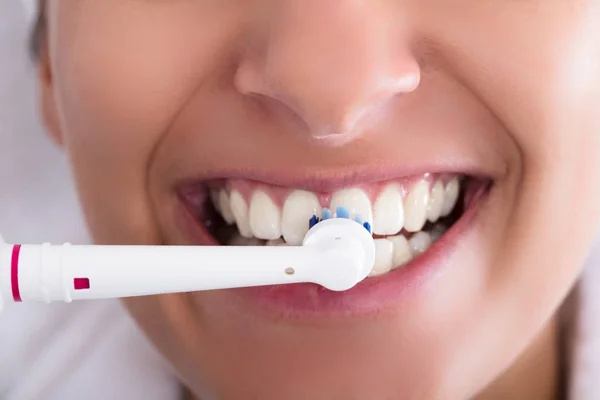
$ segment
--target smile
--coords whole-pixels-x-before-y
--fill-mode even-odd
[[[428,268],[433,270],[437,264],[443,264],[444,254],[452,251],[453,243],[467,228],[478,205],[491,186],[491,180],[462,174],[448,173],[427,173],[421,175],[353,185],[325,192],[269,184],[244,178],[213,179],[187,184],[180,188],[179,195],[184,211],[193,219],[196,231],[194,243],[201,245],[267,246],[299,246],[311,225],[316,221],[336,216],[335,212],[344,212],[344,216],[357,220],[372,232],[376,249],[376,261],[369,278],[349,291],[342,293],[334,293],[312,284],[287,285],[282,287],[239,289],[262,300],[268,306],[284,307],[288,315],[291,309],[296,312],[319,309],[319,314],[339,308],[341,295],[345,303],[355,297],[351,304],[344,304],[341,308],[355,312],[367,297],[384,293],[384,286],[395,285],[389,289],[402,293],[402,287],[413,287],[412,279],[422,279]],[[439,258],[439,263],[431,261]]]

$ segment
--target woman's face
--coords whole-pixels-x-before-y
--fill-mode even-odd
[[[309,399],[459,399],[474,396],[511,365],[542,331],[573,284],[593,240],[600,202],[600,2],[593,0],[534,0],[512,1],[438,0],[414,1],[235,0],[225,1],[48,0],[48,55],[41,76],[44,114],[50,131],[68,153],[89,227],[97,244],[210,244],[217,241],[257,246],[282,235],[288,244],[299,244],[313,214],[323,217],[321,208],[341,206],[370,223],[377,239],[376,275],[346,293],[332,293],[312,285],[221,291],[132,299],[126,302],[134,317],[195,393],[211,398]],[[226,239],[213,231],[231,221],[238,232]]]

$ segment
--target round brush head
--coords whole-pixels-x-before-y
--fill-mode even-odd
[[[331,218],[315,224],[308,232],[304,239],[303,246],[318,246],[323,249],[325,258],[331,260],[326,267],[316,271],[315,281],[329,290],[342,291],[350,289],[368,276],[373,268],[375,260],[375,245],[370,231],[361,224],[347,218]]]

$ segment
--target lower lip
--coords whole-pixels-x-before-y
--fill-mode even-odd
[[[466,236],[472,228],[474,220],[489,192],[482,187],[470,200],[470,205],[461,217],[430,249],[404,266],[382,276],[366,279],[348,291],[334,292],[312,283],[230,289],[228,291],[243,302],[245,307],[251,307],[276,318],[308,318],[357,317],[377,314],[394,308],[407,299],[413,298],[432,286],[443,271],[450,267],[451,256],[457,248],[458,241]],[[214,239],[206,234],[189,212],[183,206],[185,230],[192,234],[193,242],[199,245],[216,245]]]

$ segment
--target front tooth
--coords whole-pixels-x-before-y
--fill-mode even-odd
[[[432,237],[426,232],[422,231],[414,234],[408,241],[414,256],[419,255],[423,253],[428,250],[432,243]]]
[[[251,238],[253,237],[249,222],[248,209],[246,202],[240,192],[236,190],[232,190],[230,197],[230,207],[235,219],[239,233],[246,238]]]
[[[404,209],[405,215],[404,228],[410,232],[417,232],[421,230],[425,224],[427,219],[427,213],[429,201],[429,183],[423,179],[411,189],[405,201]]]
[[[225,190],[220,190],[218,197],[218,203],[219,205],[218,210],[225,221],[229,225],[233,224],[236,220],[231,208],[229,196]]]
[[[392,269],[393,265],[393,254],[394,248],[393,243],[386,239],[374,239],[375,249],[375,261],[373,269],[370,274],[370,276],[376,276],[384,274],[388,272]]]
[[[400,186],[395,184],[391,184],[384,189],[378,197],[373,208],[373,233],[379,235],[394,235],[400,231],[404,224],[404,211],[402,194]]]
[[[284,204],[282,215],[282,230],[283,236],[286,242],[291,245],[301,245],[305,236],[309,229],[309,221],[314,216],[321,219],[321,206],[317,197],[314,193],[302,190],[294,190],[287,198]]]
[[[445,217],[451,214],[458,200],[459,195],[460,191],[460,184],[459,179],[456,177],[447,183],[445,188],[444,201],[441,212],[441,216]]]
[[[428,206],[427,217],[428,220],[434,223],[439,219],[441,214],[442,208],[444,201],[444,195],[445,189],[443,183],[438,180],[432,187]]]
[[[406,237],[402,235],[395,236],[386,238],[393,244],[393,254],[392,263],[394,268],[399,267],[411,261],[413,257],[412,250]]]
[[[345,207],[349,212],[351,217],[353,219],[359,215],[363,223],[367,223],[372,226],[373,224],[373,213],[370,200],[369,198],[363,190],[355,188],[344,189],[334,193],[331,202],[330,209],[335,210],[339,207]]]
[[[256,237],[267,240],[273,240],[278,239],[281,235],[281,212],[279,208],[267,194],[261,190],[256,190],[253,194],[250,204],[249,217],[249,222],[253,235]]]

